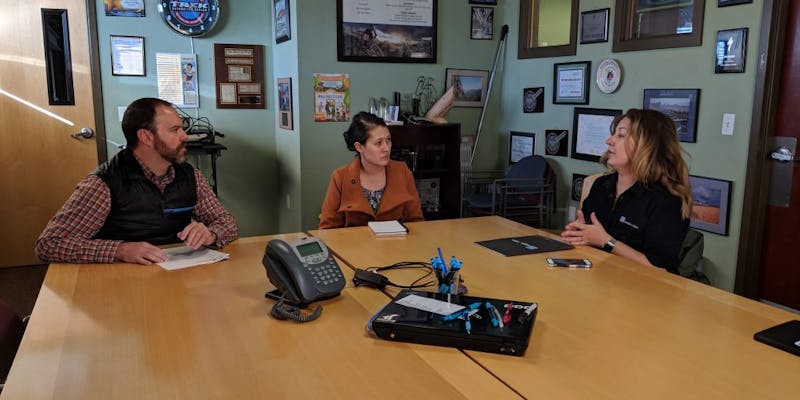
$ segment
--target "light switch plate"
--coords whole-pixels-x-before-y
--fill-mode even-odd
[[[723,113],[722,127],[721,131],[722,135],[732,136],[734,132],[735,120],[735,114],[729,113]]]

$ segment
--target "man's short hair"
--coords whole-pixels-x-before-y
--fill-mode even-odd
[[[121,126],[127,142],[127,147],[133,149],[138,145],[138,138],[137,133],[139,129],[146,129],[154,132],[153,122],[158,107],[173,107],[172,103],[156,98],[141,98],[131,103],[127,108],[124,114]]]

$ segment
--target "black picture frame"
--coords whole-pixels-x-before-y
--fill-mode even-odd
[[[580,23],[580,44],[586,44],[607,42],[608,40],[610,8],[601,9],[581,12]]]
[[[497,5],[497,0],[469,0],[469,4],[473,4],[490,5]]]
[[[530,88],[523,88],[523,99],[522,103],[523,113],[540,113],[544,112],[544,87],[534,87]]]
[[[553,85],[553,104],[589,104],[589,74],[591,70],[591,61],[576,62],[558,63],[554,64]]]
[[[290,0],[273,0],[273,14],[274,22],[275,40],[276,44],[285,42],[291,39],[291,29],[290,6]]]
[[[470,40],[493,40],[494,12],[494,8],[490,7],[471,7],[470,20]]]
[[[545,130],[545,154],[555,156],[568,156],[568,130],[564,129],[554,129],[552,130]]]
[[[753,0],[718,0],[718,8],[723,7],[738,5],[744,4],[748,4],[753,3]]]
[[[644,89],[643,94],[643,108],[655,110],[659,111],[670,117],[674,122],[680,142],[696,143],[697,139],[697,132],[700,95],[701,89]]]
[[[745,69],[747,45],[748,28],[738,28],[734,29],[721,30],[717,32],[717,38],[715,48],[715,73],[744,73]]]
[[[571,157],[577,159],[597,162],[607,149],[605,142],[610,135],[610,130],[611,124],[616,117],[622,114],[622,110],[616,109],[581,108],[577,106],[574,110],[573,123],[572,153]]]
[[[110,35],[110,46],[111,66],[112,76],[146,76],[145,47],[145,38],[141,36],[117,35]]]
[[[529,132],[510,131],[509,138],[509,155],[508,164],[510,165],[517,162],[524,157],[535,155],[535,133]]]
[[[725,236],[727,236],[729,228],[730,208],[732,181],[720,179],[690,175],[689,178],[693,195],[693,200],[692,213],[689,225],[693,228]]]
[[[437,45],[437,0],[416,0],[412,9],[391,7],[393,3],[380,0],[337,0],[337,61],[374,62],[407,63],[436,63]],[[424,21],[418,25],[389,23],[398,20]],[[383,40],[390,36],[394,40]]]
[[[293,110],[292,81],[291,77],[276,78],[276,86],[278,97],[278,105],[277,109],[278,115],[279,127],[288,130],[293,130]]]

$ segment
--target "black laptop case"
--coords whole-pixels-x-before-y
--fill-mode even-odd
[[[759,332],[754,335],[754,339],[769,345],[796,355],[800,357],[800,320],[792,320]]]
[[[404,290],[391,302],[385,306],[370,319],[369,326],[371,331],[380,338],[390,340],[425,344],[521,356],[527,348],[538,309],[538,304],[521,323],[520,318],[533,303],[467,296],[451,296],[451,302],[466,306],[477,302],[481,304],[476,314],[470,318],[471,330],[467,333],[464,320],[460,319],[445,322],[442,315],[400,305],[395,302],[411,294],[446,301],[448,295],[436,293]],[[484,304],[488,300],[503,316],[506,311],[506,304],[511,303],[515,306],[511,312],[511,320],[501,328],[492,326],[490,314]]]

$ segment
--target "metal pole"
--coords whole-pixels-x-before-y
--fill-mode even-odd
[[[471,153],[469,166],[472,166],[483,124],[486,109],[488,105],[492,90],[495,74],[499,60],[500,54],[508,32],[508,25],[503,25],[501,31],[501,35],[496,52],[488,84],[487,92],[485,100],[481,110],[474,144]]]

